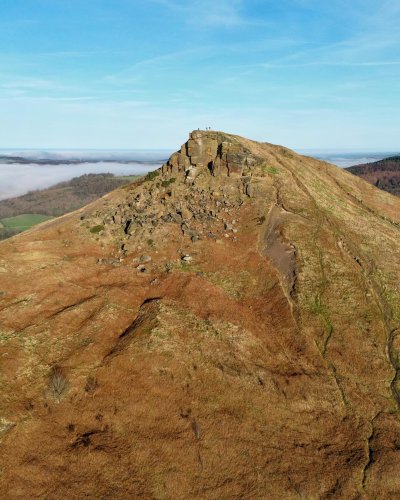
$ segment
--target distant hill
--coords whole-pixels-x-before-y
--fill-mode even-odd
[[[378,161],[349,167],[347,170],[356,175],[364,179],[374,185],[392,194],[400,196],[400,156],[394,156]]]
[[[88,156],[83,153],[81,157],[73,158],[67,158],[63,157],[59,158],[51,158],[47,157],[39,158],[35,156],[5,155],[0,154],[0,164],[24,164],[47,165],[77,165],[87,163],[115,163],[116,161],[120,164],[132,164],[134,165],[138,163],[145,164],[151,164],[155,161],[152,159],[142,159],[138,160],[126,159],[115,156],[113,157],[104,157],[104,153],[99,156]]]
[[[0,239],[5,239],[28,228],[19,224],[18,216],[28,215],[28,220],[32,222],[29,227],[50,217],[56,217],[75,210],[91,202],[113,190],[134,180],[138,176],[117,177],[110,173],[101,174],[87,174],[42,190],[33,191],[21,196],[0,201]],[[36,217],[40,215],[48,217]]]

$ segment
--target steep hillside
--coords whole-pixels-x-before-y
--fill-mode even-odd
[[[395,195],[400,195],[400,156],[394,156],[375,162],[354,166],[347,169],[352,173],[362,178],[380,188]]]
[[[5,498],[286,498],[398,498],[400,491],[400,462],[399,458],[400,350],[400,201],[337,167],[298,155],[287,149],[218,132],[196,131],[163,168],[141,181],[119,189],[79,211],[41,225],[0,245],[0,490]]]

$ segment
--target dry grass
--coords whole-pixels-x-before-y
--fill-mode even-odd
[[[68,381],[65,375],[63,369],[58,365],[56,365],[51,368],[49,378],[49,391],[53,398],[59,401],[66,390],[68,386]]]

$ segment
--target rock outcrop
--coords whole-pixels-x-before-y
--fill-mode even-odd
[[[300,156],[285,148],[212,131],[194,131],[185,145],[160,169],[140,181],[120,189],[82,209],[0,244],[0,491],[3,498],[289,498],[397,498],[400,493],[399,435],[400,325],[400,200],[329,164]]]

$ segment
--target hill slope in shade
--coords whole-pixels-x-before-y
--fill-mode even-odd
[[[298,155],[287,149],[223,133],[197,131],[162,168],[141,181],[119,189],[75,213],[51,221],[0,244],[0,357],[2,365],[0,384],[0,489],[7,498],[31,497],[112,498],[398,498],[400,490],[399,434],[400,274],[400,201],[337,167]]]
[[[374,185],[394,195],[400,195],[400,156],[394,156],[379,161],[350,167],[347,170],[356,175],[364,179]]]

